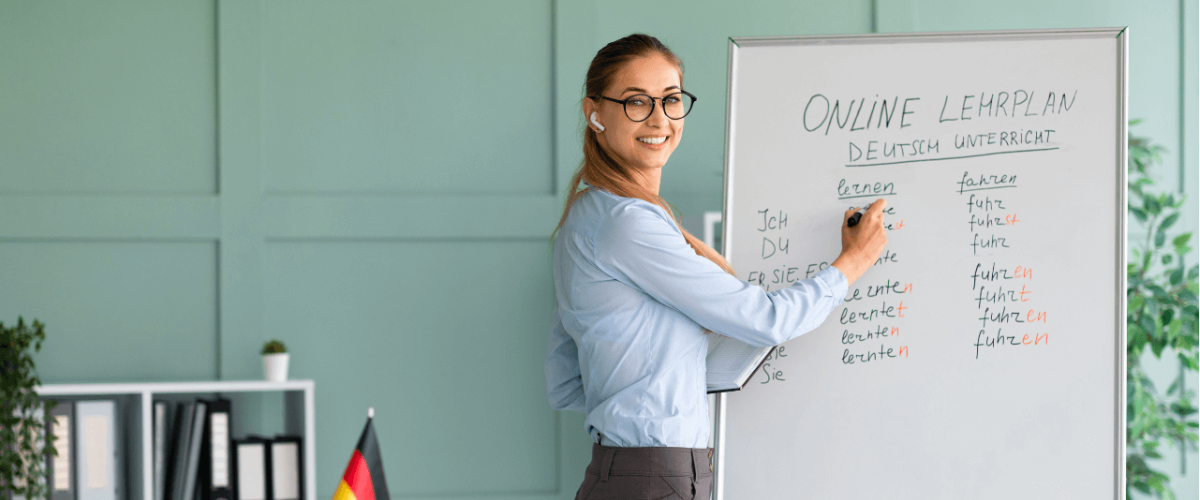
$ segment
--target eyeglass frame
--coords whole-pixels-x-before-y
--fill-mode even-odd
[[[666,114],[664,105],[664,116],[672,120],[679,120],[684,118],[690,112],[698,98],[689,92],[681,89],[670,93],[662,97],[654,97],[647,94],[638,93],[624,99],[620,100],[601,95],[587,97],[594,100],[598,98],[604,99],[613,102],[622,104],[625,113],[628,119],[636,123],[644,122],[652,116],[656,105],[656,101],[660,101],[669,96],[676,94],[684,94],[688,96],[692,99],[692,107],[691,105],[682,117],[674,118]],[[643,96],[647,98],[651,101],[651,107],[649,112],[646,117],[640,120],[635,120],[630,117],[627,108],[627,102],[638,96]]]

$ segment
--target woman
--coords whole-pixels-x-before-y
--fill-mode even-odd
[[[695,99],[682,88],[682,62],[657,39],[637,33],[611,43],[599,51],[588,70],[582,109],[589,127],[584,131],[584,159],[574,178],[554,240],[553,265],[557,303],[545,367],[548,398],[553,408],[586,412],[585,426],[594,443],[592,459],[576,498],[707,498],[711,489],[711,455],[704,365],[710,330],[759,346],[776,345],[818,326],[845,296],[849,285],[876,261],[886,242],[882,221],[883,200],[876,201],[855,228],[842,227],[842,255],[816,276],[770,294],[733,276],[733,270],[718,253],[682,229],[658,193],[662,169],[681,139],[684,119]]]

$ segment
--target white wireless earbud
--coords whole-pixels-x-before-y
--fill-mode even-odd
[[[603,132],[606,128],[600,124],[597,120],[595,111],[593,111],[590,116],[590,120],[593,125],[597,128],[599,132]]]

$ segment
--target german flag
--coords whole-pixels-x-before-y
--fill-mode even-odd
[[[383,469],[379,447],[372,424],[373,418],[373,407],[370,412],[366,424],[337,490],[333,496],[333,500],[390,500]]]

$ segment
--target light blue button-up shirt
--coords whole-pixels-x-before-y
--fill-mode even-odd
[[[710,431],[706,393],[706,356],[710,330],[758,346],[778,345],[818,326],[845,297],[848,285],[845,276],[831,265],[811,279],[799,280],[790,287],[768,293],[721,270],[715,263],[695,253],[664,209],[642,200],[621,197],[593,187],[576,201],[553,243],[553,270],[557,304],[549,337],[545,371],[548,399],[554,409],[586,412],[585,427],[595,443],[601,433],[603,446],[706,448]]]

